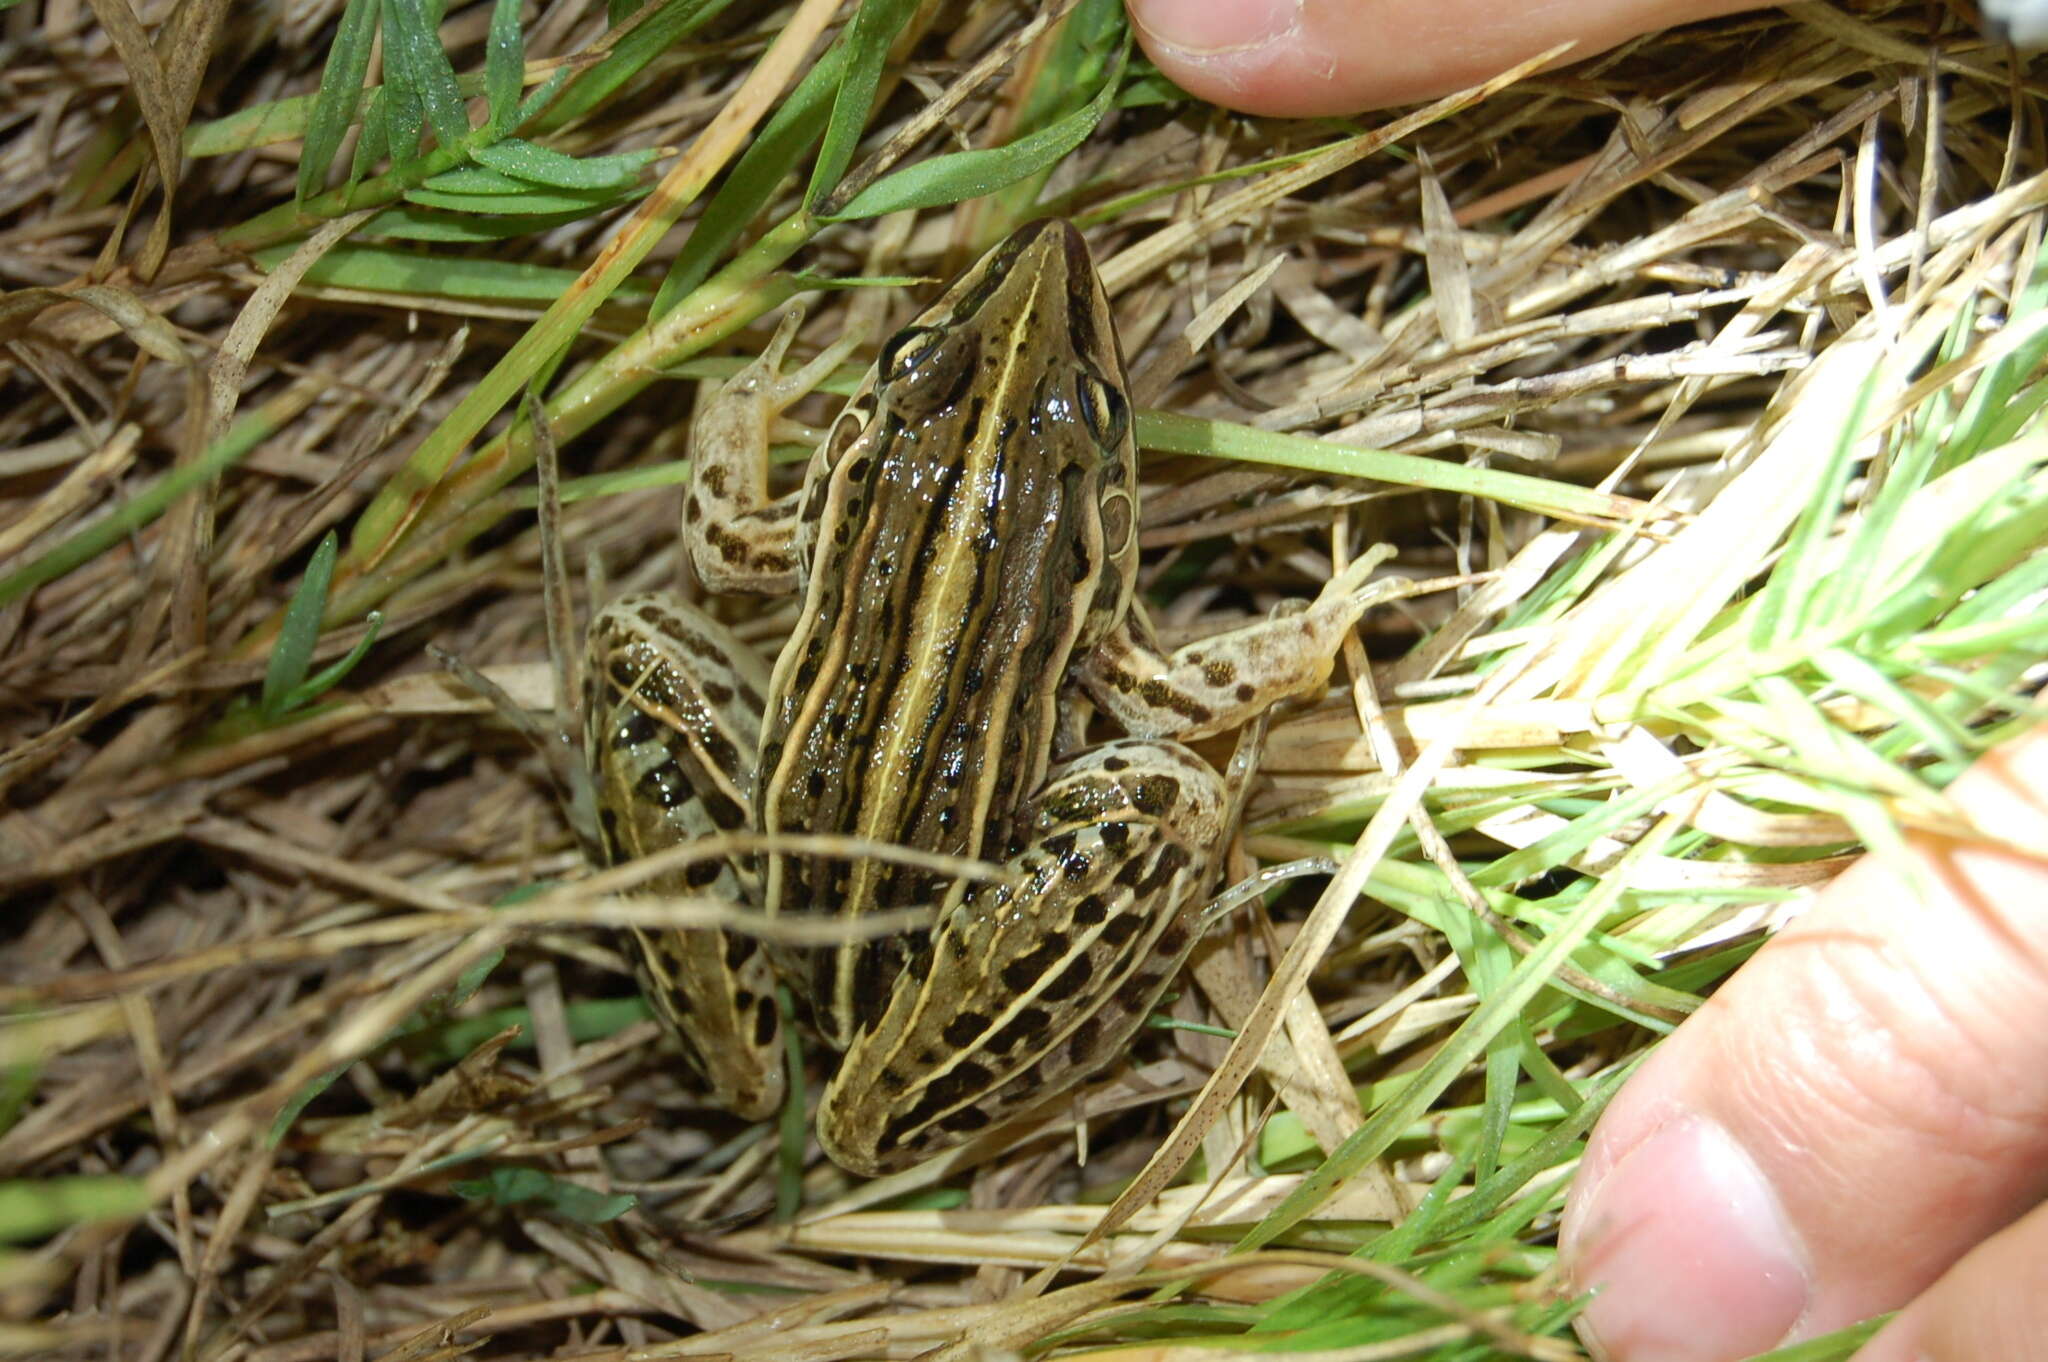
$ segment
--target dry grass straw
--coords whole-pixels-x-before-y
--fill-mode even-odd
[[[2027,294],[2047,195],[2038,88],[2012,58],[1924,4],[1798,5],[1650,38],[1575,66],[1347,126],[1245,121],[1144,82],[1047,175],[954,208],[819,227],[776,176],[736,224],[737,272],[688,265],[648,326],[649,287],[720,174],[817,56],[823,0],[690,28],[534,140],[585,160],[659,147],[652,168],[508,239],[378,240],[398,212],[432,223],[431,186],[291,200],[302,135],[350,146],[307,110],[342,7],[52,5],[8,11],[10,113],[0,151],[0,319],[10,363],[0,437],[0,883],[10,898],[0,1059],[0,1349],[46,1355],[285,1362],[474,1356],[846,1358],[1145,1342],[1156,1358],[1199,1336],[1341,1356],[1574,1356],[1548,1241],[1579,1138],[1634,1057],[1859,848],[1952,820],[1937,789],[1975,750],[2021,723],[2042,643],[2040,301]],[[819,277],[946,278],[1015,220],[1047,210],[1082,221],[1115,296],[1143,421],[1149,583],[1168,634],[1192,638],[1299,595],[1380,540],[1415,587],[1369,620],[1326,699],[1274,724],[1244,848],[1262,860],[1336,856],[1327,892],[1284,888],[1213,936],[1161,1033],[1036,1124],[870,1185],[811,1157],[776,1220],[776,1139],[704,1109],[628,986],[609,926],[714,909],[619,898],[634,868],[590,881],[540,757],[424,652],[436,642],[536,709],[552,697],[521,391],[540,392],[563,450],[567,552],[602,560],[612,591],[674,582],[675,477],[689,379],[758,350],[772,309]],[[940,152],[1009,143],[1056,116],[1033,102],[1082,62],[1027,5],[918,12],[895,42],[838,202]],[[692,5],[655,6],[610,36],[597,4],[542,6],[513,65],[489,62],[490,7],[460,6],[438,29],[474,114],[594,67]],[[255,702],[310,548],[332,526],[345,536],[314,661],[346,655],[379,604],[382,633],[337,691]],[[902,320],[917,289],[818,294],[798,349]],[[789,615],[771,606],[734,615],[768,649]]]

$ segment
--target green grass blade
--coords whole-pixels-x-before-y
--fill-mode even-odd
[[[1867,659],[1843,648],[1823,650],[1814,660],[1819,671],[1843,691],[1891,714],[1905,731],[1913,735],[1930,750],[1955,761],[1968,760],[1970,746],[1967,733],[1936,708],[1923,701]]]
[[[395,2],[383,10],[383,65],[385,74],[383,133],[386,148],[395,169],[402,170],[418,160],[422,133],[426,125],[426,113],[419,77],[412,68],[413,44],[401,34],[402,17]]]
[[[275,431],[270,418],[259,410],[241,419],[197,459],[172,470],[46,552],[0,580],[0,608],[6,607],[41,585],[62,576],[92,559],[159,516],[183,494],[219,475]]]
[[[382,612],[373,610],[366,617],[367,627],[363,635],[346,655],[311,676],[285,694],[282,707],[284,713],[289,713],[309,705],[344,680],[368,654],[378,639],[384,618]]]
[[[1575,1155],[1576,1149],[1612,1097],[1640,1063],[1638,1058],[1603,1076],[1568,1115],[1510,1162],[1476,1185],[1468,1196],[1453,1201],[1445,1210],[1436,1229],[1441,1239],[1457,1235],[1501,1212],[1531,1178]]]
[[[1875,393],[1884,380],[1881,371],[1874,369],[1856,391],[1851,409],[1841,420],[1835,445],[1827,456],[1826,467],[1790,532],[1783,552],[1763,588],[1752,623],[1751,646],[1762,649],[1805,632],[1810,620],[1831,618],[1844,587],[1827,570],[1824,551],[1844,495],[1857,466],[1860,440]]]
[[[522,100],[516,112],[505,125],[506,129],[526,126],[535,120],[547,109],[567,85],[573,73],[567,66],[558,68]]]
[[[890,47],[917,6],[915,0],[863,0],[835,50],[844,48],[846,56],[805,202],[813,210],[836,187],[847,170],[868,123]]]
[[[631,1194],[608,1195],[529,1167],[504,1165],[490,1168],[483,1179],[453,1181],[449,1188],[459,1196],[500,1206],[536,1205],[579,1224],[601,1224],[620,1217],[639,1203]]]
[[[1254,428],[1232,423],[1153,410],[1139,411],[1137,437],[1145,449],[1283,465],[1310,471],[1376,480],[1401,486],[1479,496],[1524,509],[1569,519],[1611,523],[1625,521],[1647,509],[1643,503],[1554,480]]]
[[[1019,132],[1033,132],[1054,124],[1087,104],[1091,92],[1099,90],[1120,57],[1127,31],[1122,0],[1083,0],[1057,27],[1048,57],[1026,95],[1016,126]],[[1036,212],[1047,171],[1027,176],[995,192],[993,222],[1003,224],[1017,223]],[[1129,83],[1123,83],[1116,96],[1120,108],[1129,94]]]
[[[151,1199],[147,1184],[141,1179],[111,1176],[79,1176],[30,1179],[0,1183],[0,1242],[20,1242],[43,1239],[75,1224],[140,1217],[150,1209]]]
[[[478,164],[465,164],[433,175],[420,182],[420,188],[456,193],[515,196],[529,192],[534,187],[532,183]]]
[[[785,176],[790,173],[819,138],[830,110],[833,93],[847,61],[844,45],[835,45],[799,82],[737,162],[691,232],[657,292],[652,315],[659,319],[709,277],[717,261],[768,203]]]
[[[646,68],[655,58],[726,8],[733,0],[655,0],[629,15],[614,13],[614,26],[633,20],[632,29],[617,40],[602,60],[574,75],[527,131],[534,134],[554,131],[603,107],[620,88]]]
[[[577,279],[578,271],[528,262],[348,242],[334,248],[304,273],[307,284],[389,294],[415,294],[507,304],[545,304],[559,297]],[[650,286],[631,282],[614,297],[615,303],[644,305],[653,295]],[[266,271],[293,252],[293,246],[276,246],[254,253],[253,260]]]
[[[1747,1362],[1843,1362],[1853,1356],[1893,1318],[1893,1313],[1886,1313],[1819,1337],[1806,1340],[1754,1356]]]
[[[784,1048],[782,1061],[788,1080],[787,1094],[777,1120],[777,1170],[775,1182],[775,1223],[790,1225],[801,1208],[805,1149],[809,1141],[809,1124],[802,1044],[794,1022],[792,997],[786,985],[777,985],[777,1003],[782,1012]]]
[[[184,152],[188,160],[220,156],[307,137],[319,96],[302,95],[273,100],[214,119],[191,124],[184,136]],[[357,89],[349,103],[352,118],[360,108],[364,91]],[[301,168],[313,158],[310,151],[301,153]]]
[[[510,178],[550,187],[590,191],[627,189],[638,184],[647,168],[660,154],[653,148],[610,155],[579,158],[542,145],[516,138],[507,138],[492,145],[477,148],[473,154],[479,164]]]
[[[360,230],[362,235],[399,240],[414,240],[447,243],[471,243],[501,240],[541,231],[588,217],[590,209],[580,207],[571,211],[551,213],[482,215],[476,214],[451,214],[422,205],[393,208],[371,217]]]
[[[285,711],[287,697],[301,686],[307,674],[321,628],[325,605],[339,548],[338,534],[330,529],[321,540],[310,558],[300,586],[287,606],[280,634],[269,659],[258,710],[266,720],[273,720]]]
[[[387,0],[386,53],[389,61],[395,43],[404,51],[403,67],[440,145],[452,148],[463,142],[470,132],[468,116],[453,69],[436,30],[435,17],[424,0]]]
[[[2003,443],[2013,437],[2048,399],[2048,384],[2037,380],[2043,362],[2048,360],[2048,331],[2040,331],[1987,368],[1978,377],[1947,444],[1971,452]],[[2048,309],[2048,261],[2037,261],[2033,277],[2011,304],[2006,327],[2038,326],[2044,309]]]
[[[347,178],[347,185],[352,189],[369,175],[373,167],[390,155],[390,113],[392,101],[384,87],[372,90],[364,107],[362,132],[357,140]]]
[[[362,83],[368,67],[379,19],[379,0],[348,0],[322,72],[319,90],[308,112],[295,192],[300,203],[320,192],[349,127],[354,121],[363,98]]]
[[[1048,126],[998,147],[976,149],[927,158],[874,182],[851,200],[832,220],[850,220],[909,209],[942,206],[989,194],[1046,170],[1080,144],[1093,131],[1110,106],[1127,57],[1128,45],[1120,51],[1096,94],[1078,110]]]
[[[405,191],[405,201],[425,207],[467,215],[512,215],[525,216],[590,215],[643,196],[645,190],[613,191],[583,193],[543,190],[528,185],[519,194],[445,192],[423,187]]]
[[[524,80],[524,46],[519,22],[520,0],[495,0],[486,47],[485,86],[489,123],[495,129],[503,131],[515,126]]]

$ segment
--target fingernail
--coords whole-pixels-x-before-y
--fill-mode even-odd
[[[1131,11],[1153,39],[1191,55],[1210,55],[1259,47],[1287,34],[1299,21],[1301,0],[1155,0]]]
[[[1572,1216],[1563,1248],[1574,1290],[1597,1292],[1579,1320],[1580,1330],[1598,1355],[1669,1362],[1714,1362],[1768,1350],[1781,1342],[1806,1311],[1810,1289],[1804,1255],[1770,1185],[1744,1150],[1716,1122],[1684,1116],[1655,1131],[1616,1163]]]

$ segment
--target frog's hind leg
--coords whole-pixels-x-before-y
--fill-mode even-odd
[[[627,862],[752,825],[753,769],[767,675],[759,658],[715,621],[663,594],[625,596],[602,611],[591,627],[586,675],[585,752],[600,814],[600,839],[607,864]],[[644,992],[709,1088],[714,1102],[747,1119],[762,1119],[780,1107],[786,1090],[772,968],[754,938],[715,929],[645,929],[635,926],[626,943]],[[643,886],[647,894],[745,904],[752,897],[747,868],[726,858],[706,857],[655,877]]]
[[[1028,845],[1008,862],[1009,878],[958,886],[942,907],[927,957],[902,972],[876,1024],[856,1038],[820,1103],[817,1134],[827,1153],[842,1166],[869,1174],[889,1171],[923,1159],[1074,1084],[1117,1059],[1176,973],[1199,936],[1199,904],[1224,835],[1228,803],[1221,778],[1191,750],[1174,742],[1131,739],[1105,744],[1057,767],[1029,809]]]
[[[1315,691],[1325,684],[1346,634],[1369,607],[1399,594],[1407,584],[1400,578],[1374,578],[1377,567],[1393,554],[1391,548],[1380,545],[1355,560],[1312,602],[1162,654],[1139,603],[1103,637],[1081,667],[1080,682],[1091,698],[1129,734],[1153,737],[1196,738],[1234,728],[1283,699]]]

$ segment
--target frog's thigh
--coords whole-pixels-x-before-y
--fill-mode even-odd
[[[1222,778],[1188,748],[1168,741],[1124,740],[1092,749],[1055,768],[1026,813],[1032,841],[1007,864],[1017,883],[982,882],[956,890],[942,909],[928,960],[916,963],[897,981],[881,1020],[854,1042],[821,1102],[817,1130],[827,1152],[844,1167],[872,1173],[906,1166],[1054,1095],[1118,1058],[1197,940],[1199,901],[1223,837],[1226,803]]]
[[[585,750],[596,795],[605,857],[613,865],[751,825],[752,764],[766,675],[758,658],[714,620],[663,594],[622,597],[599,614],[589,633]],[[772,970],[753,938],[712,929],[666,931],[634,927],[626,944],[644,992],[722,1106],[753,1120],[779,1107],[785,1090]],[[724,859],[697,860],[645,883],[645,894],[744,903],[749,897],[739,869]]]

